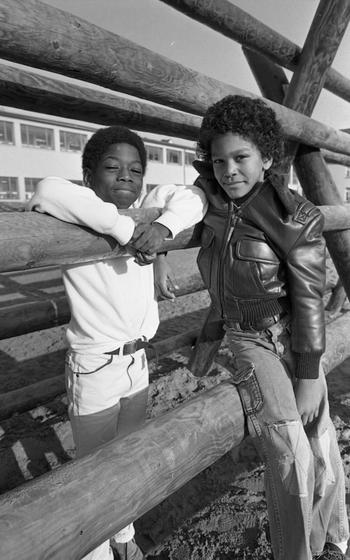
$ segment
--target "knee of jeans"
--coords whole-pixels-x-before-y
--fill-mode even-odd
[[[297,420],[276,422],[268,425],[268,430],[272,447],[271,451],[272,457],[272,461],[277,468],[276,476],[280,477],[283,487],[290,494],[305,498],[308,494],[308,482],[310,474],[310,468],[312,461],[312,455],[310,446],[301,421]]]

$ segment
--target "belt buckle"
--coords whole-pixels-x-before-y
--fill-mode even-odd
[[[131,354],[136,352],[137,348],[137,343],[139,339],[135,339],[131,341],[129,341],[122,346],[120,354],[125,355]]]

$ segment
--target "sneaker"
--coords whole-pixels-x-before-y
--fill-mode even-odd
[[[320,555],[314,556],[314,560],[345,560],[345,556],[342,552],[338,546],[332,543],[326,543],[323,551]]]
[[[141,550],[136,543],[134,538],[126,543],[119,543],[113,540],[111,541],[111,545],[113,552],[114,556],[114,560],[146,560]]]

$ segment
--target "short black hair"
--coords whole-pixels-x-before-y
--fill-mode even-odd
[[[197,145],[197,152],[198,158],[208,162],[211,162],[211,144],[213,139],[220,135],[230,132],[237,134],[250,141],[258,147],[263,159],[273,159],[273,167],[277,167],[283,155],[283,138],[281,128],[277,121],[275,112],[261,100],[257,98],[253,98],[237,95],[228,95],[208,108],[203,118],[199,134],[199,139]]]
[[[97,130],[90,138],[85,146],[82,157],[82,166],[83,170],[88,169],[93,172],[94,172],[102,156],[106,151],[110,145],[124,143],[134,146],[137,150],[140,157],[143,175],[145,175],[147,159],[146,150],[142,138],[137,134],[126,127],[116,125]]]

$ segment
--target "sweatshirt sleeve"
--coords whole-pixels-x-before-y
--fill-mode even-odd
[[[119,244],[123,245],[127,244],[134,232],[135,224],[131,217],[120,215],[117,208],[114,204],[102,201],[90,188],[84,186],[80,186],[62,178],[56,177],[48,177],[39,182],[35,193],[26,206],[26,210],[39,212],[48,214],[66,222],[74,224],[88,227],[99,233],[109,235],[118,241]]]
[[[190,186],[170,184],[168,185],[161,185],[152,189],[143,202],[142,207],[146,208],[153,207],[164,208],[161,216],[154,221],[166,226],[170,231],[173,238],[181,231],[194,225],[203,219],[208,206],[205,194],[202,189],[195,186]]]

